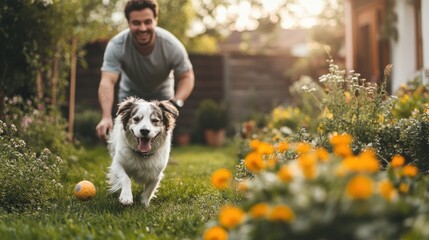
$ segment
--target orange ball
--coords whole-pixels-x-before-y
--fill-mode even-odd
[[[74,189],[74,194],[78,200],[87,201],[93,198],[96,194],[96,189],[93,183],[89,181],[85,180],[81,181],[77,184],[76,185]]]

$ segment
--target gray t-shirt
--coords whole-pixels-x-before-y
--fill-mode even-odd
[[[111,39],[108,44],[105,51],[103,64],[101,68],[102,71],[120,73],[119,94],[119,101],[131,96],[139,97],[148,100],[154,99],[161,100],[166,100],[174,97],[174,77],[184,73],[192,69],[192,65],[184,47],[178,39],[166,30],[156,26],[156,40],[154,49],[147,57],[139,53],[133,42],[129,29],[124,30]]]

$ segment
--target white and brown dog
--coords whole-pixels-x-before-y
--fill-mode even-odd
[[[138,98],[130,97],[119,104],[117,117],[115,119],[113,130],[109,137],[108,145],[110,154],[112,158],[112,162],[107,175],[111,193],[121,190],[119,201],[125,205],[129,205],[133,203],[133,198],[131,184],[131,178],[137,183],[145,186],[144,190],[141,195],[141,201],[145,206],[149,206],[150,200],[154,197],[160,182],[163,177],[163,172],[167,165],[170,153],[172,134],[176,119],[179,113],[176,107],[170,101],[146,101]]]

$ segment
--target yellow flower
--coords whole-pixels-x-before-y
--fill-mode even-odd
[[[250,149],[257,150],[258,146],[260,145],[261,141],[257,139],[254,139],[250,141],[249,146],[252,148]]]
[[[396,155],[392,158],[391,163],[394,168],[397,168],[403,166],[405,162],[405,158],[403,156],[399,155]]]
[[[279,205],[272,208],[268,217],[269,220],[273,221],[286,222],[290,222],[294,220],[295,219],[295,215],[291,208],[289,206],[285,205]]]
[[[347,157],[341,162],[341,166],[346,172],[365,173],[373,173],[379,171],[380,166],[375,154],[373,150],[367,150],[356,156],[351,156]]]
[[[379,171],[380,167],[379,161],[377,159],[376,153],[371,149],[367,149],[359,154],[358,159],[358,170],[362,172],[372,173],[377,172]]]
[[[404,166],[402,170],[402,174],[405,176],[411,177],[415,177],[418,173],[418,168],[412,165],[408,165]]]
[[[282,153],[288,150],[289,148],[289,144],[287,142],[283,141],[279,143],[278,143],[276,147],[277,152]]]
[[[395,189],[393,185],[389,180],[385,179],[381,181],[380,181],[378,185],[378,189],[381,196],[385,198],[386,200],[390,201],[394,199],[394,196],[395,198],[397,194]]]
[[[304,175],[307,179],[312,179],[316,177],[316,169],[317,160],[315,154],[309,154],[311,153],[300,156],[298,159],[298,164],[300,167]]]
[[[407,103],[409,100],[409,96],[408,95],[404,95],[401,99],[400,97],[400,103],[403,104]]]
[[[228,205],[227,206],[223,206],[220,210],[219,217],[219,223],[224,227],[228,229],[230,229],[234,228],[243,222],[245,216],[245,212],[241,209],[237,207]]]
[[[245,157],[244,162],[245,166],[248,170],[253,172],[256,173],[260,172],[261,170],[265,168],[265,163],[263,160],[263,156],[260,154],[256,152],[251,152]]]
[[[366,176],[362,175],[359,175],[354,177],[348,182],[347,187],[347,194],[353,199],[362,200],[367,199],[372,196],[373,190],[373,180]]]
[[[333,135],[330,139],[331,144],[335,146],[336,145],[341,145],[345,144],[346,145],[350,145],[352,142],[352,136],[349,134],[342,134],[340,135]]]
[[[409,185],[405,183],[401,183],[399,186],[399,191],[403,193],[407,193],[409,190]]]
[[[310,151],[312,147],[309,143],[303,142],[301,142],[296,144],[296,152],[300,154],[304,154]]]
[[[260,142],[260,144],[258,146],[256,151],[261,154],[264,154],[269,155],[274,153],[274,149],[273,145],[270,144],[266,142]]]
[[[316,149],[316,155],[318,159],[319,160],[323,162],[325,162],[329,160],[329,154],[327,150],[321,147],[320,147]]]
[[[227,240],[228,238],[228,234],[226,230],[219,226],[215,226],[206,230],[203,237],[204,240]]]
[[[292,172],[289,167],[288,165],[283,165],[279,170],[277,173],[278,178],[282,181],[287,182],[288,182],[292,181],[293,177]]]
[[[254,218],[262,218],[266,217],[268,213],[270,208],[268,204],[264,203],[258,203],[251,207],[250,211],[250,215]]]
[[[385,119],[384,115],[380,114],[378,119],[378,123],[382,124],[385,120]]]
[[[353,153],[349,144],[338,144],[334,146],[334,153],[339,156],[342,157],[347,157],[352,155]]]
[[[211,179],[212,186],[213,186],[218,189],[225,189],[229,187],[232,179],[232,174],[228,169],[224,169],[224,168],[216,171],[212,174]]]
[[[344,93],[345,99],[345,103],[350,103],[351,101],[351,97],[352,97],[350,93],[351,92],[345,91]]]

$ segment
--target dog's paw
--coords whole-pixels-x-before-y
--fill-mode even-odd
[[[142,200],[141,202],[145,208],[148,208],[149,206],[149,201]]]
[[[132,195],[122,194],[121,194],[119,198],[120,203],[123,205],[132,205],[133,203],[133,199]]]

